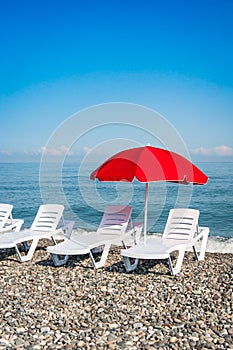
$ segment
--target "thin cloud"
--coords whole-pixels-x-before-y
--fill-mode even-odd
[[[31,156],[35,156],[40,155],[41,152],[40,151],[28,150],[24,150],[22,153],[25,155]]]
[[[207,148],[201,147],[191,150],[191,154],[195,155],[210,156],[208,155],[226,156],[233,156],[233,148],[225,145],[220,145],[222,146],[218,146],[211,148]]]
[[[10,152],[6,150],[0,150],[0,154],[3,155],[7,155],[7,156],[11,155],[11,152]]]
[[[84,149],[83,150],[85,154],[89,153],[91,150],[92,149],[86,146],[82,148]]]
[[[215,154],[222,156],[232,156],[233,154],[233,148],[232,148],[228,146],[222,145],[214,148],[215,152]]]
[[[197,155],[209,155],[213,154],[213,149],[206,148],[202,147],[198,147],[200,148],[193,149],[189,152],[192,154]]]
[[[41,149],[41,153],[53,156],[60,156],[65,154],[69,156],[73,155],[73,151],[72,153],[67,146],[63,145],[58,148],[52,148],[42,147]]]

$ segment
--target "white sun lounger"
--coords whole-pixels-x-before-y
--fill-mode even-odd
[[[121,246],[123,245],[125,248],[127,244],[133,245],[139,238],[141,233],[142,227],[142,223],[132,224],[131,218],[132,208],[129,206],[108,206],[105,211],[97,232],[92,232],[86,235],[73,235],[64,240],[65,241],[54,246],[47,247],[47,251],[51,254],[55,266],[60,266],[66,263],[70,255],[78,255],[89,254],[92,263],[95,269],[103,267],[106,261],[110,249],[112,245]],[[93,256],[92,251],[101,247],[103,247],[101,258],[97,263]]]
[[[24,222],[24,220],[20,219],[13,219],[12,217],[12,213],[13,205],[9,204],[5,204],[1,203],[0,206],[0,233],[2,233],[8,231],[18,231],[20,230],[22,225]]]
[[[30,229],[19,231],[21,232],[15,232],[5,233],[0,236],[0,249],[15,248],[19,259],[22,263],[26,261],[31,260],[37,246],[39,239],[52,239],[56,244],[55,238],[57,234],[61,232],[61,228],[65,231],[72,230],[73,222],[68,222],[61,223],[64,206],[55,204],[47,204],[45,205],[41,205],[33,222]],[[19,250],[17,245],[22,244],[26,250],[26,254],[24,256]],[[31,242],[30,246],[27,242]]]
[[[169,268],[172,275],[174,275],[180,272],[185,252],[188,248],[193,247],[195,258],[197,260],[202,260],[204,259],[207,242],[209,231],[209,227],[198,227],[199,210],[190,209],[172,209],[169,214],[165,229],[162,237],[158,237],[148,238],[146,241],[128,249],[121,250],[121,252],[127,272],[132,271],[137,267],[139,259],[168,259]],[[178,256],[176,266],[173,267],[171,259],[171,254],[176,251],[178,251]],[[199,256],[197,253],[195,245],[201,240],[201,246]],[[135,259],[134,263],[131,263],[130,258],[134,258]]]

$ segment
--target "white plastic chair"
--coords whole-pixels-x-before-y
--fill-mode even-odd
[[[17,232],[5,233],[0,236],[0,249],[7,248],[15,248],[20,261],[23,262],[31,260],[37,246],[39,239],[52,239],[54,243],[56,243],[55,238],[58,233],[63,229],[68,235],[67,231],[68,229],[69,233],[73,226],[73,222],[70,223],[68,222],[61,223],[64,206],[55,204],[48,204],[44,205],[41,205],[33,222],[30,229],[24,230]],[[19,251],[18,246],[19,244],[23,244],[24,248],[26,248],[26,254],[24,255]],[[32,242],[29,246],[28,242]],[[58,230],[60,225],[60,230]]]
[[[18,231],[20,230],[22,225],[24,222],[24,220],[20,219],[13,219],[12,217],[12,213],[13,205],[9,204],[5,204],[1,203],[0,206],[0,233],[2,233],[8,231]]]
[[[167,259],[171,274],[174,275],[180,272],[185,252],[190,246],[193,247],[194,254],[196,260],[203,260],[205,255],[206,248],[209,231],[209,227],[198,227],[199,210],[191,209],[172,209],[169,214],[164,232],[162,237],[158,237],[148,238],[146,241],[128,249],[121,250],[121,252],[127,272],[135,270],[138,264],[139,259]],[[175,267],[172,266],[171,256],[174,251],[178,251],[178,256]],[[195,246],[200,240],[201,246],[199,256]],[[131,263],[130,259],[134,258],[135,259],[134,263]]]
[[[132,208],[129,206],[108,206],[105,211],[97,232],[92,232],[86,235],[73,235],[65,239],[65,241],[54,246],[47,247],[47,251],[51,254],[55,266],[60,266],[66,263],[70,255],[78,255],[89,254],[92,263],[95,269],[99,268],[104,266],[110,249],[112,245],[121,246],[126,246],[128,244],[134,244],[139,238],[142,228],[142,224],[139,223],[135,224],[132,223],[131,218]],[[97,249],[103,247],[102,254],[99,262],[94,259],[93,252]]]

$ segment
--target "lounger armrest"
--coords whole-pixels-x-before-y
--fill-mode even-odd
[[[132,223],[133,227],[134,228],[142,228],[143,224],[142,222],[134,222]]]
[[[191,242],[194,251],[195,259],[200,261],[203,260],[204,260],[207,244],[209,232],[209,228],[207,227],[199,227],[198,230],[196,237],[195,236]],[[200,250],[199,254],[197,253],[195,245],[195,244],[200,241],[201,245],[200,246]]]
[[[22,219],[8,219],[5,226],[4,227],[1,231],[2,232],[12,231],[19,232],[21,228],[22,224],[23,226],[24,220]]]
[[[134,244],[137,244],[139,242],[143,226],[144,225],[140,222],[133,222],[132,225],[134,240]]]
[[[205,237],[207,238],[209,234],[209,228],[207,227],[198,227],[198,232],[196,236],[192,239],[192,242],[195,243],[199,241],[200,239]]]
[[[142,228],[143,224],[144,223],[138,222],[133,222],[131,221],[128,225],[126,231],[127,231],[138,228]]]
[[[72,232],[75,222],[76,221],[68,220],[64,220],[59,223],[56,231],[55,234],[61,234],[65,236],[65,237],[69,239],[71,236]]]

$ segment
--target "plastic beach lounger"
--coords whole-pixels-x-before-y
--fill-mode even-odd
[[[61,229],[65,230],[72,230],[73,222],[67,222],[61,223],[64,206],[55,204],[48,204],[46,205],[41,205],[33,222],[30,229],[19,231],[21,232],[15,232],[5,233],[0,236],[0,249],[5,248],[15,248],[19,259],[22,263],[26,261],[31,260],[37,246],[39,239],[52,239],[54,243],[56,243],[55,238],[57,234],[61,232]],[[23,256],[18,247],[22,243],[26,252]],[[31,242],[30,245],[27,243]]]
[[[89,254],[92,263],[95,269],[103,267],[106,261],[110,249],[112,245],[120,246],[128,244],[132,245],[139,239],[142,228],[142,223],[132,224],[131,218],[132,208],[129,206],[108,206],[105,211],[97,232],[92,232],[86,235],[73,235],[65,240],[65,241],[54,246],[47,247],[47,250],[51,255],[54,262],[55,266],[60,266],[66,263],[70,255],[78,255]],[[101,258],[98,262],[94,259],[93,250],[103,247]]]
[[[185,252],[188,248],[193,247],[194,254],[196,260],[202,260],[204,259],[207,242],[209,231],[209,227],[198,227],[199,210],[191,209],[172,209],[169,214],[165,229],[162,237],[149,238],[144,242],[140,242],[139,244],[128,249],[121,250],[121,254],[123,258],[126,269],[128,272],[136,269],[139,259],[167,259],[171,274],[174,275],[180,272]],[[172,266],[171,256],[174,251],[178,251],[178,256],[175,267]],[[199,255],[197,254],[196,245],[200,240],[201,246]],[[135,260],[132,264],[130,259],[134,258]]]
[[[24,222],[24,220],[20,219],[13,219],[12,214],[13,205],[0,203],[0,233],[3,233],[7,231],[18,231],[20,230],[22,225]]]

